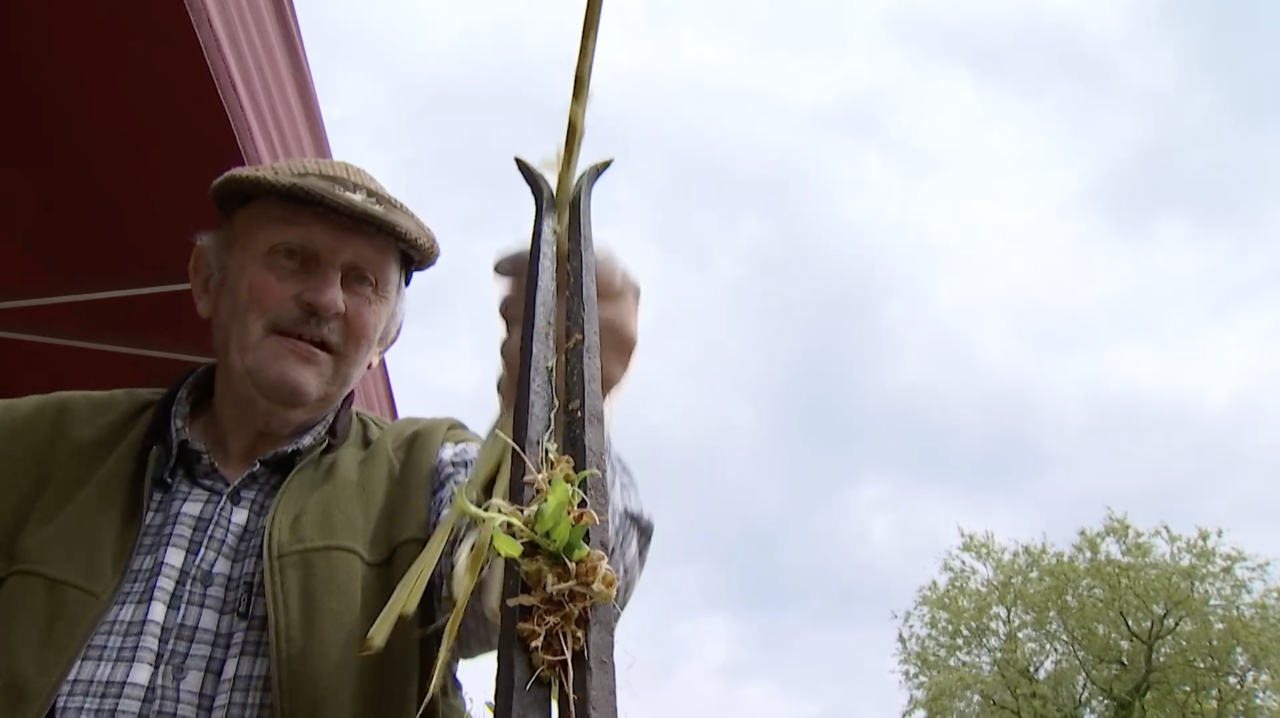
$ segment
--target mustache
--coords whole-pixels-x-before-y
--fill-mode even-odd
[[[273,333],[291,335],[305,339],[331,353],[338,353],[344,348],[344,343],[336,323],[314,314],[298,311],[269,321],[268,328]]]

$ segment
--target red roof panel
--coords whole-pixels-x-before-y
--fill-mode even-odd
[[[7,201],[0,236],[0,398],[67,389],[168,385],[191,363],[68,345],[75,342],[199,356],[209,354],[205,324],[197,317],[187,291],[29,306],[31,300],[186,284],[192,235],[218,221],[206,194],[210,181],[231,166],[301,156],[330,156],[291,0],[188,0],[184,2],[77,3],[72,22],[66,4],[33,0],[3,3],[0,90],[9,109],[0,115],[0,126],[11,139],[0,187]],[[357,405],[388,417],[396,415],[388,378],[381,365],[357,389]],[[28,341],[16,336],[37,336],[63,343]]]

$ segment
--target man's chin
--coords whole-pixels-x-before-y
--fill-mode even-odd
[[[341,396],[333,398],[334,390],[331,382],[313,367],[288,367],[281,364],[275,364],[268,369],[258,372],[254,372],[253,383],[258,393],[270,403],[285,409],[294,410],[318,409],[323,410],[329,408],[320,405],[341,401]]]

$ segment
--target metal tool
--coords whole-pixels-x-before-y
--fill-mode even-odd
[[[587,502],[602,520],[588,531],[589,547],[607,551],[609,540],[606,444],[601,376],[595,257],[591,228],[591,197],[593,186],[611,162],[591,166],[576,182],[570,199],[563,293],[558,291],[557,218],[554,193],[545,177],[519,158],[516,162],[535,198],[535,222],[530,248],[526,303],[512,440],[526,456],[542,456],[541,442],[553,426],[559,429],[560,452],[573,458],[575,467],[601,472],[584,480]],[[516,625],[523,617],[523,610],[505,603],[522,592],[522,581],[516,566],[509,563],[505,571],[495,704],[496,718],[549,718],[552,709],[549,685],[533,678],[534,672],[526,646],[516,633]],[[573,658],[574,685],[563,688],[559,715],[580,718],[613,718],[617,715],[613,641],[617,610],[610,606],[596,606],[590,613],[585,649]],[[511,471],[509,496],[525,505],[531,500],[531,489],[523,480],[523,471]],[[557,303],[561,296],[565,304],[563,356],[558,356]],[[563,397],[557,404],[555,374],[563,373]],[[518,453],[512,460],[512,466],[524,465]]]
[[[599,473],[584,480],[587,502],[602,521],[588,530],[588,546],[607,552],[609,544],[607,469],[594,249],[591,228],[591,196],[595,183],[611,162],[592,165],[572,184],[583,133],[585,109],[603,0],[587,0],[564,147],[555,188],[530,164],[517,158],[516,164],[532,192],[535,206],[534,227],[530,244],[524,321],[512,439],[526,457],[543,456],[541,441],[554,429],[561,453],[571,456],[577,469],[594,469]],[[525,610],[507,604],[523,590],[518,568],[509,561],[505,571],[494,712],[497,718],[550,718],[551,700],[549,684],[535,679],[530,653],[515,629]],[[573,685],[562,687],[559,714],[565,718],[617,718],[616,683],[613,659],[616,608],[596,605],[590,613],[585,649],[573,657]],[[509,498],[527,506],[532,489],[523,482],[523,471],[511,470]],[[513,448],[512,467],[524,466],[520,453]],[[563,304],[565,318],[562,336],[556,318]]]

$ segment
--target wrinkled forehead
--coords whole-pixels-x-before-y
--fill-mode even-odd
[[[397,272],[405,265],[401,256],[402,252],[393,240],[376,230],[349,218],[318,207],[276,198],[262,198],[249,203],[227,219],[224,228],[232,243],[245,249],[258,248],[282,241],[299,242],[319,253],[337,258],[358,259],[363,263]]]

